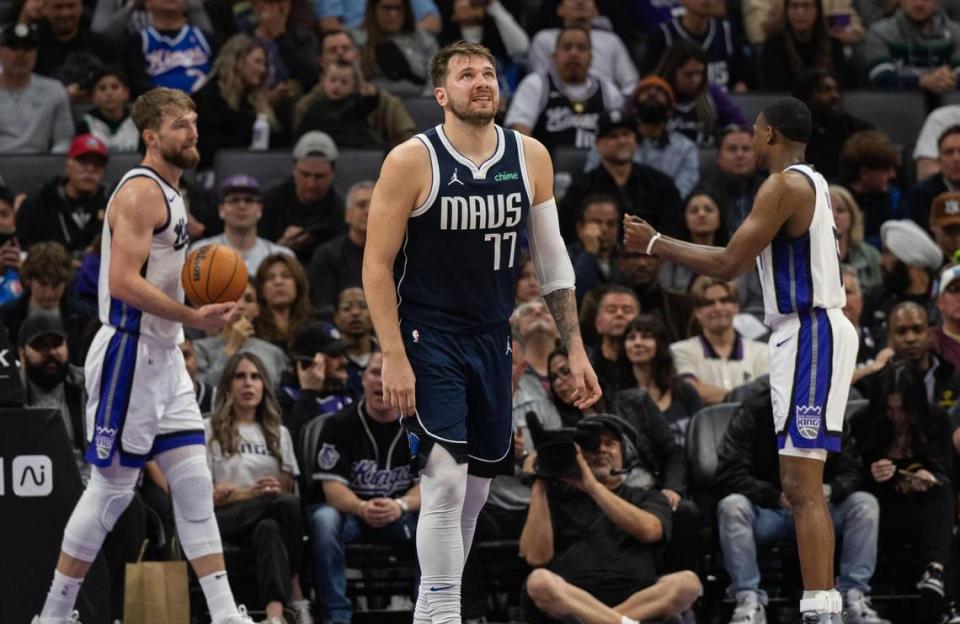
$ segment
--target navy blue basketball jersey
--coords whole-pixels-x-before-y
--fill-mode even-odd
[[[708,57],[708,82],[727,88],[732,87],[731,63],[736,54],[730,22],[724,19],[711,18],[708,31],[702,38],[687,32],[681,23],[679,16],[674,18],[658,25],[664,35],[665,48],[669,48],[675,42],[684,39],[690,40],[701,46]]]
[[[189,93],[194,93],[202,86],[211,70],[214,57],[211,47],[201,29],[190,25],[185,25],[173,36],[158,32],[155,28],[150,27],[140,32],[142,49],[146,63],[146,72],[153,86],[173,88]]]
[[[411,213],[402,250],[398,255],[396,269],[399,315],[402,322],[453,332],[482,332],[507,322],[513,309],[523,234],[532,200],[532,190],[526,169],[521,138],[516,132],[496,126],[497,147],[493,155],[478,166],[459,153],[439,126],[416,136],[428,148],[432,177],[429,197]]]

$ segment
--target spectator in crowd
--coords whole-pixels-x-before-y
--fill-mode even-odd
[[[637,147],[638,132],[636,119],[626,111],[612,110],[601,114],[598,121],[595,145],[600,156],[600,165],[574,180],[560,204],[560,224],[567,240],[572,240],[574,224],[580,208],[587,196],[597,194],[609,195],[617,200],[621,214],[634,214],[653,224],[659,231],[679,233],[682,226],[682,202],[673,181],[666,175],[650,166],[633,163],[633,155]]]
[[[91,79],[88,86],[93,107],[77,121],[77,135],[91,134],[103,142],[111,152],[133,152],[139,150],[141,142],[140,135],[131,117],[129,105],[130,93],[129,84],[124,72],[116,66],[107,66],[99,70]]]
[[[336,60],[322,67],[318,92],[306,108],[301,109],[296,128],[298,134],[318,130],[327,133],[339,147],[374,147],[383,144],[382,136],[369,124],[369,116],[378,106],[380,91],[371,83],[362,81],[362,77],[356,65],[342,60]]]
[[[900,206],[901,191],[894,183],[901,160],[899,150],[889,137],[880,130],[863,130],[850,136],[844,145],[840,157],[840,177],[842,184],[850,190],[864,217],[864,237],[867,242],[878,248],[880,227],[886,221],[903,218],[906,214]],[[921,223],[926,227],[926,219]]]
[[[883,550],[897,547],[906,540],[916,545],[919,562],[925,567],[916,586],[930,611],[942,609],[945,595],[944,568],[950,558],[951,538],[954,521],[954,488],[948,474],[951,457],[949,421],[944,411],[929,402],[922,374],[907,362],[893,362],[881,372],[868,406],[850,419],[851,429],[863,460],[864,486],[879,499],[880,515],[879,547]],[[940,621],[953,622],[952,617]]]
[[[591,74],[599,78],[612,82],[620,92],[626,94],[632,92],[639,79],[637,70],[623,41],[612,31],[594,27],[593,22],[598,15],[597,7],[594,0],[561,0],[557,5],[556,14],[561,18],[562,28],[546,28],[536,33],[531,42],[527,65],[532,72],[547,73],[551,68],[551,54],[556,57],[561,32],[567,29],[580,29],[588,34],[590,55],[587,64]]]
[[[726,11],[724,4],[721,0],[680,0],[684,10],[683,14],[660,24],[658,30],[653,32],[647,41],[645,55],[645,74],[654,71],[668,49],[676,42],[687,41],[701,48],[707,59],[707,82],[728,91],[746,92],[748,84],[747,66],[735,41],[731,24],[724,16]]]
[[[218,375],[212,383],[201,379],[200,366],[195,347],[195,343],[191,338],[186,338],[177,345],[184,359],[186,369],[194,387],[194,394],[201,414],[208,415],[212,412],[215,404],[215,393],[222,374]],[[154,473],[158,476],[157,483],[165,483],[162,471],[156,466],[155,462],[151,462],[155,468]],[[170,524],[172,528],[176,524]],[[170,515],[171,521],[174,516]]]
[[[4,26],[0,31],[0,64],[3,68],[0,78],[0,154],[66,152],[73,135],[73,123],[67,91],[59,81],[33,73],[36,64],[38,40],[35,27],[17,23]]]
[[[941,324],[931,327],[931,347],[937,357],[951,364],[955,370],[960,370],[960,278],[960,265],[950,264],[944,268],[939,277],[936,304],[941,316]]]
[[[290,129],[283,129],[274,111],[266,84],[267,75],[266,50],[258,40],[244,34],[237,34],[227,41],[218,54],[206,82],[193,96],[197,109],[198,146],[201,156],[200,169],[212,167],[218,149],[238,149],[276,147],[286,143],[285,135]],[[264,119],[269,125],[268,145],[255,145],[254,124]]]
[[[708,55],[693,41],[679,40],[667,49],[656,68],[656,73],[670,84],[676,97],[673,114],[668,125],[669,129],[682,133],[702,148],[716,146],[718,129],[733,125],[748,127],[748,121],[721,87],[709,81],[707,77]]]
[[[845,263],[841,268],[843,284],[846,297],[846,302],[842,310],[847,319],[853,324],[858,334],[858,352],[856,362],[857,367],[854,373],[851,384],[856,385],[862,378],[880,371],[893,356],[893,350],[884,346],[885,340],[881,332],[862,322],[864,304],[862,292],[856,269]]]
[[[284,349],[296,330],[308,321],[311,314],[309,298],[309,286],[303,268],[297,260],[288,254],[283,253],[271,255],[263,259],[256,274],[256,279],[260,286],[260,310],[254,322],[255,335]]]
[[[880,255],[876,248],[864,242],[864,218],[859,206],[850,191],[839,185],[829,185],[829,192],[837,236],[839,255],[841,262],[851,266],[856,270],[859,288],[868,301],[874,302],[883,290],[883,277],[880,267]]]
[[[0,183],[0,306],[20,296],[24,290],[20,275],[22,264],[22,251],[17,237],[16,226],[16,212],[14,208],[16,200],[12,191]]]
[[[224,233],[194,242],[191,246],[191,250],[211,244],[220,244],[228,246],[237,251],[243,259],[249,275],[256,275],[263,259],[276,254],[294,255],[290,249],[267,240],[258,236],[257,227],[263,213],[263,202],[259,183],[255,177],[243,174],[235,174],[224,179],[220,186],[219,215],[224,224]]]
[[[266,371],[258,357],[249,353],[238,353],[228,361],[218,388],[217,407],[210,419],[205,421],[208,461],[213,478],[215,511],[222,539],[228,543],[237,543],[252,549],[256,562],[259,594],[265,605],[267,624],[283,624],[284,607],[288,605],[297,613],[298,622],[312,622],[309,603],[304,597],[299,581],[304,535],[299,498],[293,494],[294,478],[299,475],[293,442],[289,431],[283,426],[280,409],[271,386],[266,381]]]
[[[501,0],[491,0],[485,3],[478,3],[471,0],[441,0],[441,11],[446,17],[443,21],[443,26],[438,37],[438,43],[442,46],[461,40],[482,44],[490,50],[498,64],[498,75],[515,71],[519,66],[528,64],[529,37]]]
[[[45,313],[58,317],[67,329],[68,350],[76,364],[81,364],[85,353],[83,338],[89,324],[97,315],[94,309],[69,295],[66,290],[73,274],[73,261],[65,248],[57,242],[44,242],[32,245],[28,251],[27,259],[23,262],[21,274],[24,290],[21,296],[0,306],[0,320],[7,329],[12,343],[17,343],[21,325],[29,318],[37,314]]]
[[[853,0],[823,0],[823,12],[826,16],[829,35],[846,46],[854,46],[864,40],[865,28]],[[742,5],[744,31],[750,44],[760,46],[766,39],[772,21],[776,21],[782,8],[775,3],[768,0],[745,0]]]
[[[149,16],[149,23],[127,37],[123,44],[125,67],[135,94],[140,94],[154,87],[167,87],[193,94],[204,85],[211,71],[216,54],[213,45],[213,36],[188,21],[186,0],[145,0],[144,6]]]
[[[763,175],[757,170],[751,132],[741,126],[727,126],[720,135],[716,164],[716,168],[711,175],[703,180],[702,187],[718,200],[723,222],[723,228],[728,236],[734,232],[744,220],[751,209],[756,193],[764,179]]]
[[[699,187],[687,197],[684,210],[684,227],[681,239],[700,245],[723,246],[728,238],[722,223],[720,209],[716,199]],[[676,292],[689,292],[697,276],[693,271],[686,267],[665,260],[659,272],[659,281],[664,288]]]
[[[621,403],[636,395],[632,388],[638,388],[644,392],[642,402],[649,413],[661,415],[666,421],[679,445],[683,444],[690,419],[703,405],[696,388],[678,376],[665,325],[653,316],[643,313],[629,323],[624,333],[624,350],[625,362],[633,375],[625,389],[609,399],[619,412]]]
[[[73,98],[84,97],[87,83],[100,66],[116,62],[116,49],[106,37],[92,31],[89,18],[84,16],[82,0],[46,0],[44,4],[45,19],[37,25],[38,50],[35,70],[37,74],[57,79],[66,86],[69,95]]]
[[[143,2],[129,3],[122,0],[96,0],[96,5],[93,13],[91,26],[93,31],[105,35],[115,42],[122,44],[125,38],[151,26],[152,18],[149,8]],[[200,0],[187,0],[185,12],[189,23],[206,32],[212,32],[213,27],[206,8],[216,4],[215,2],[205,3]]]
[[[280,399],[284,412],[284,421],[295,439],[299,440],[301,431],[308,423],[316,418],[326,418],[354,402],[346,387],[348,377],[346,352],[351,346],[334,325],[324,322],[311,322],[299,329],[292,339],[289,354],[293,362],[296,377],[281,385]]]
[[[671,536],[671,511],[668,499],[658,491],[626,484],[620,470],[634,460],[639,437],[632,426],[616,416],[601,415],[590,418],[603,426],[598,449],[577,452],[578,475],[567,478],[566,482],[538,479],[532,485],[529,512],[520,537],[520,551],[527,563],[536,568],[526,580],[526,593],[539,611],[551,618],[575,617],[587,622],[616,621],[632,624],[645,620],[677,616],[688,610],[700,593],[701,586],[696,574],[688,570],[663,575],[657,561],[658,548]],[[531,467],[536,456],[530,455],[526,463]]]
[[[729,591],[737,601],[731,624],[760,624],[766,621],[764,611],[768,595],[760,587],[761,576],[757,559],[757,546],[781,540],[792,540],[795,532],[793,503],[781,484],[772,406],[769,393],[765,392],[749,399],[738,408],[724,435],[719,451],[717,482],[723,496],[718,505],[718,536],[723,555],[724,566],[731,579]],[[823,475],[823,495],[827,502],[833,527],[842,540],[837,590],[843,595],[845,622],[851,624],[890,624],[875,612],[869,600],[870,583],[876,564],[880,509],[875,495],[862,490],[861,458],[849,431],[844,430],[841,452],[828,455]]]
[[[793,83],[793,96],[805,103],[811,112],[812,122],[812,130],[810,139],[807,144],[806,155],[809,162],[828,180],[838,179],[840,172],[840,155],[846,139],[858,131],[871,129],[871,125],[845,111],[841,100],[839,84],[834,70],[817,67],[801,70]]]
[[[929,312],[933,310],[930,294],[934,278],[943,264],[942,251],[919,226],[912,221],[904,219],[885,222],[881,227],[882,250],[880,264],[883,275],[884,291],[878,306],[881,316],[902,301],[914,301],[925,307]]]
[[[612,197],[605,195],[592,195],[585,198],[577,219],[576,230],[578,242],[569,246],[568,252],[572,260],[576,277],[576,291],[578,302],[589,291],[608,284],[616,279],[614,255],[620,230],[621,215],[616,200]]]
[[[307,267],[312,303],[315,309],[322,313],[333,306],[339,293],[348,287],[362,285],[362,268],[363,252],[365,244],[368,212],[374,185],[373,181],[362,181],[353,185],[347,193],[346,200],[345,221],[347,225],[347,232],[317,247]]]
[[[193,341],[193,349],[195,353],[198,380],[215,387],[221,377],[227,362],[238,352],[253,353],[259,358],[266,372],[266,380],[273,388],[277,388],[284,374],[291,371],[290,363],[285,351],[274,344],[258,338],[255,334],[254,324],[260,315],[259,292],[259,285],[255,278],[250,278],[242,296],[238,302],[232,322],[225,325],[219,334]]]
[[[581,27],[566,27],[557,36],[551,65],[543,72],[531,72],[521,81],[512,99],[505,120],[505,125],[527,135],[534,136],[550,150],[563,146],[587,149],[593,146],[597,133],[599,116],[606,110],[617,109],[623,105],[623,96],[612,82],[590,74],[591,42],[587,31]]]
[[[634,291],[640,303],[639,309],[645,313],[653,315],[667,327],[670,343],[689,337],[690,321],[693,315],[693,300],[688,294],[671,292],[661,287],[658,276],[663,260],[659,256],[633,252],[621,249],[617,256],[618,270],[623,279],[625,285]]]
[[[56,176],[30,194],[24,202],[17,215],[17,230],[20,241],[26,246],[43,241],[57,242],[66,247],[70,252],[78,254],[89,248],[100,233],[103,215],[107,202],[106,190],[103,184],[108,156],[106,144],[90,134],[79,136],[73,140],[68,153],[63,176]]]
[[[529,254],[525,253],[521,255],[519,263],[519,268],[516,286],[516,299],[518,304],[541,297],[541,292],[534,268],[532,259]]]
[[[903,0],[899,10],[892,16],[872,24],[867,31],[865,50],[870,82],[879,88],[921,89],[931,94],[941,95],[956,89],[957,81],[955,72],[960,66],[960,24],[949,18],[939,7],[939,3],[928,0]]]
[[[371,355],[369,365],[363,373],[363,400],[347,406],[325,421],[317,443],[309,511],[309,521],[316,595],[321,605],[321,617],[323,622],[350,622],[352,614],[351,600],[347,595],[345,548],[347,544],[356,541],[396,544],[412,548],[415,544],[417,514],[420,507],[420,488],[411,469],[410,453],[397,412],[385,402],[382,391],[383,354],[377,352]]]
[[[955,257],[955,253],[960,249],[960,192],[952,191],[947,191],[936,196],[932,201],[929,222],[929,226],[935,241],[942,251],[944,263],[952,262]]]
[[[870,26],[884,18],[890,17],[897,11],[900,6],[900,0],[893,1],[883,0],[861,0],[858,4],[863,21],[866,26]],[[953,0],[947,0],[944,2],[940,2],[940,8],[942,8],[949,18],[955,21],[960,21],[960,5]]]
[[[432,91],[426,72],[427,62],[438,49],[434,35],[416,27],[410,0],[368,0],[366,7],[362,28],[355,32],[362,50],[361,63],[364,77],[378,86],[399,96],[426,94]]]
[[[921,181],[935,174],[940,172],[940,164],[939,141],[945,130],[951,127],[960,125],[960,105],[950,104],[936,109],[928,115],[916,140],[913,156],[916,166],[916,179]]]
[[[45,3],[39,0],[14,0],[4,11],[0,18],[0,23],[6,24],[15,23],[19,23],[36,26],[45,18]]]
[[[267,76],[264,83],[269,90],[271,104],[279,113],[288,122],[295,96],[312,87],[316,81],[319,51],[317,40],[312,28],[306,28],[300,25],[291,0],[253,0],[251,22],[248,31],[266,51]]]
[[[514,336],[522,350],[523,371],[517,391],[529,398],[535,396],[545,401],[548,397],[549,379],[548,357],[556,349],[559,339],[559,333],[555,321],[543,300],[534,300],[517,306],[511,316],[510,321]]]
[[[702,332],[698,335],[669,346],[679,377],[694,387],[704,405],[722,403],[729,392],[768,372],[767,347],[762,343],[744,338],[734,329],[733,320],[739,310],[737,289],[734,283],[707,277],[699,277],[692,290],[696,303],[695,315]]]
[[[329,136],[319,131],[306,133],[298,139],[292,151],[293,163],[291,178],[266,192],[264,198],[264,217],[259,226],[263,237],[294,250],[302,263],[308,261],[315,248],[320,244],[335,237],[343,232],[344,210],[343,200],[332,184],[335,174],[335,163],[338,156],[337,146]]]
[[[954,190],[960,186],[960,125],[955,125],[948,128],[941,133],[938,143],[938,157],[939,171],[918,183],[910,189],[905,196],[903,202],[907,216],[930,233],[930,211],[935,197],[945,192]]]
[[[761,55],[760,83],[765,89],[783,91],[789,89],[805,68],[817,68],[829,72],[846,85],[853,81],[849,74],[843,43],[830,35],[821,0],[781,0],[782,7],[775,25],[771,25]]]
[[[624,331],[639,313],[641,308],[636,294],[629,288],[617,285],[610,285],[599,297],[595,319],[596,332],[600,340],[599,344],[590,348],[589,355],[591,364],[597,375],[605,398],[613,398],[619,390],[630,385],[626,368],[623,364],[624,353],[623,348]]]
[[[314,0],[313,7],[318,23],[318,29],[323,32],[338,31],[346,29],[355,30],[363,27],[367,3],[367,0]],[[438,32],[441,28],[441,20],[439,10],[434,0],[411,0],[410,6],[418,28],[427,32]]]
[[[362,374],[369,364],[371,356],[378,347],[373,331],[373,326],[362,287],[357,285],[345,288],[338,294],[336,310],[333,316],[333,322],[342,335],[350,344],[345,353],[346,359],[347,379],[346,386],[351,396],[356,400],[362,399],[363,393],[361,379]]]

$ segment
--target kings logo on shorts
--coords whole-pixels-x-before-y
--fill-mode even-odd
[[[795,414],[796,429],[802,437],[813,440],[817,439],[822,420],[822,408],[819,406],[803,406],[797,405]]]
[[[97,457],[100,459],[105,460],[109,458],[111,453],[116,436],[117,430],[101,426],[97,426],[94,441]]]

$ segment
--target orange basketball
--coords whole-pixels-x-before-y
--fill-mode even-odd
[[[181,271],[181,279],[184,290],[189,300],[196,305],[236,301],[242,296],[248,281],[248,275],[245,264],[240,254],[229,246],[218,244],[211,244],[199,248],[189,253]]]

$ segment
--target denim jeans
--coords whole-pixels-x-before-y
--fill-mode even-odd
[[[364,524],[353,514],[345,514],[326,504],[319,504],[310,507],[309,531],[313,558],[315,590],[320,603],[321,622],[350,622],[352,614],[352,605],[346,594],[346,544],[356,541],[362,537],[363,541],[391,544],[415,544],[417,513],[406,513],[389,525],[379,528],[373,528]]]
[[[741,494],[731,494],[721,500],[718,507],[719,539],[724,559],[724,566],[732,581],[728,591],[732,595],[745,591],[755,592],[762,604],[767,605],[767,594],[759,589],[760,577],[756,546],[778,541],[795,539],[795,526],[791,510],[758,507]],[[848,589],[856,589],[865,594],[869,594],[869,583],[875,570],[879,521],[879,505],[876,498],[870,493],[859,491],[852,494],[838,504],[829,503],[828,507],[836,532],[843,540],[837,589],[844,595]]]

